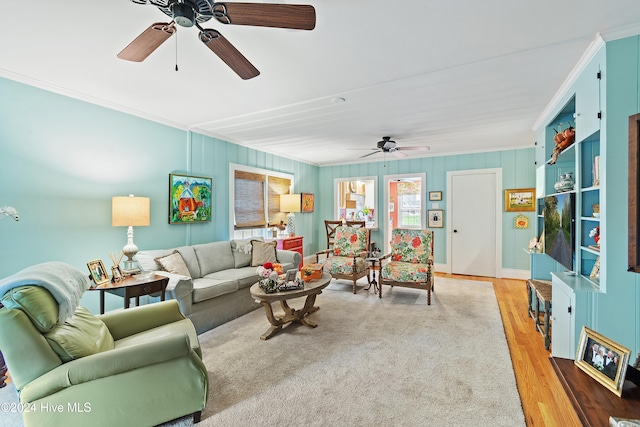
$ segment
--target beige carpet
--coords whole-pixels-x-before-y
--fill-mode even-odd
[[[354,296],[349,282],[333,281],[316,300],[320,310],[309,317],[319,324],[315,329],[293,324],[268,341],[258,339],[268,326],[264,311],[260,309],[201,335],[200,339],[210,379],[209,401],[198,426],[441,426],[524,426],[525,422],[497,303],[491,283],[437,278],[431,307],[426,305],[426,293],[418,290],[385,287],[382,301],[372,292],[361,288]],[[293,307],[302,307],[303,300],[291,302]]]

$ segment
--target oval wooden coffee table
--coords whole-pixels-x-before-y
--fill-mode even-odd
[[[267,294],[259,287],[259,283],[252,285],[250,289],[250,293],[253,298],[264,306],[266,315],[272,326],[259,338],[262,340],[266,340],[282,329],[283,325],[291,322],[295,322],[313,328],[317,327],[316,323],[309,320],[306,316],[320,309],[318,306],[314,306],[315,299],[330,282],[331,278],[330,274],[324,273],[320,279],[315,280],[305,283],[305,289],[285,291]],[[307,297],[303,308],[298,310],[292,308],[288,305],[287,301],[295,298],[299,298],[305,296]],[[283,316],[276,316],[274,315],[271,303],[279,301],[284,312]]]

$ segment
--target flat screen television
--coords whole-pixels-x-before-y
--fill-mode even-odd
[[[562,193],[544,197],[544,204],[543,212],[544,222],[544,239],[545,253],[569,270],[573,270],[575,249],[574,247],[575,223],[575,193]]]

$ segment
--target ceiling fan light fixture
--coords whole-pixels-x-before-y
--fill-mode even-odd
[[[196,18],[194,9],[190,6],[184,3],[174,3],[172,7],[173,17],[174,21],[179,25],[185,27],[191,27],[194,25]]]

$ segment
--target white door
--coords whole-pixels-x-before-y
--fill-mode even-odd
[[[450,265],[451,273],[458,274],[491,277],[498,277],[498,255],[501,251],[501,231],[497,218],[500,213],[498,193],[499,189],[498,184],[501,180],[501,174],[496,169],[489,170],[450,172],[449,185],[450,203],[448,209],[450,219],[447,226],[450,238]]]

